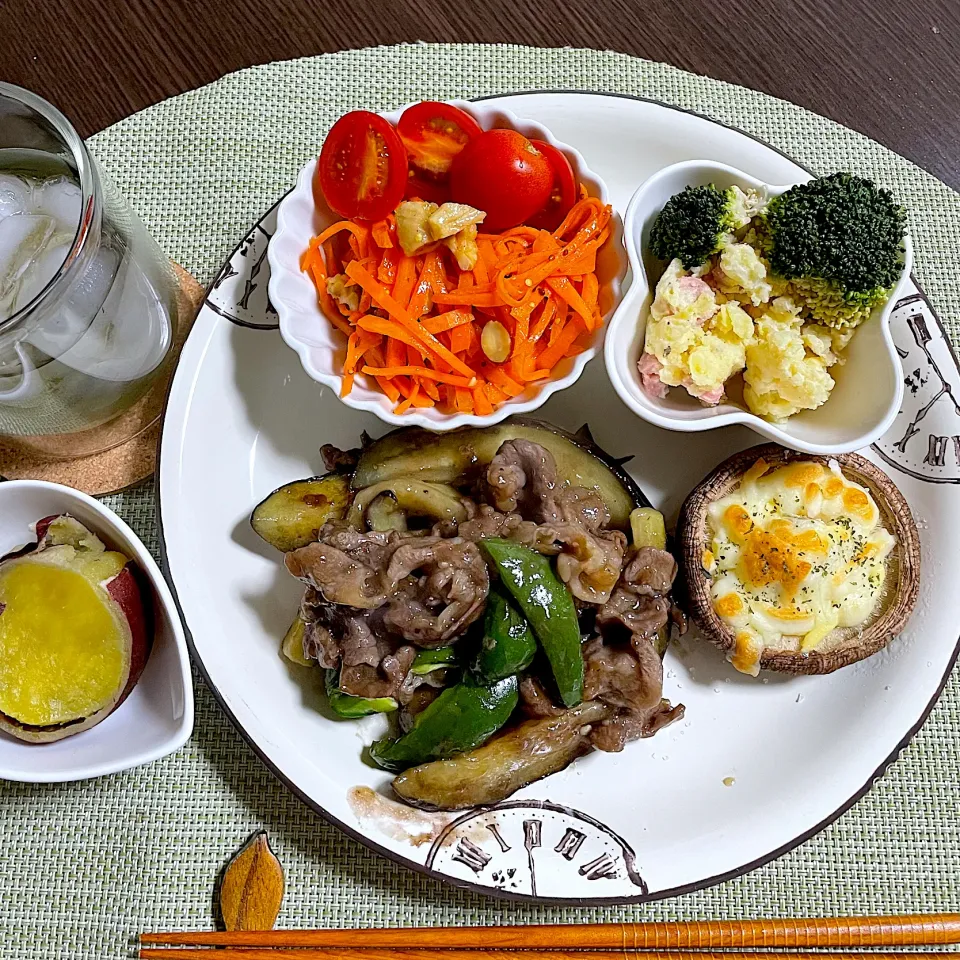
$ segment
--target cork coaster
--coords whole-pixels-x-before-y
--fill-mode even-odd
[[[158,381],[150,391],[125,413],[111,422],[86,433],[91,445],[101,448],[110,447],[99,453],[67,459],[55,458],[59,439],[55,436],[42,438],[49,453],[36,450],[37,437],[31,439],[32,448],[22,447],[9,438],[0,439],[0,475],[6,479],[39,479],[67,485],[92,495],[101,495],[119,491],[149,478],[155,470],[163,409],[175,365],[174,361],[169,373]],[[203,300],[204,290],[194,277],[176,263],[172,262],[179,283],[178,302],[178,325],[175,333],[174,352],[178,355]],[[113,438],[129,438],[113,446]]]

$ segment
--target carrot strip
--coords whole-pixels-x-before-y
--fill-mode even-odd
[[[598,305],[599,283],[595,273],[590,272],[584,275],[582,283],[581,293],[581,297],[585,305],[591,310],[591,314],[595,313]]]
[[[568,260],[562,263],[555,271],[555,275],[560,276],[582,276],[596,271],[596,251],[592,250],[581,256],[573,260]]]
[[[394,383],[388,378],[374,374],[378,384],[383,391],[393,403],[396,403],[399,397],[399,391]],[[366,358],[370,367],[376,370],[384,366],[384,353],[380,346],[376,346],[371,348],[367,353]]]
[[[379,248],[394,248],[393,236],[395,233],[395,219],[391,213],[387,218],[374,222],[371,227],[371,235],[374,242]]]
[[[386,367],[394,367],[404,365],[406,361],[406,351],[403,342],[398,339],[392,338],[388,340],[386,347],[385,362]]]
[[[395,412],[399,414],[406,412],[413,403],[419,392],[419,383],[414,383],[413,388],[403,401],[398,404],[395,409]]]
[[[340,393],[341,398],[345,397],[351,393],[354,381],[354,373],[345,373],[342,379]]]
[[[469,351],[472,341],[472,333],[470,324],[462,324],[454,327],[450,330],[450,349],[457,354],[463,354]]]
[[[545,300],[541,314],[530,331],[529,338],[531,345],[540,340],[546,330],[557,316],[558,312],[557,307],[557,303],[552,295]]]
[[[403,255],[401,250],[395,246],[384,250],[377,271],[377,278],[381,283],[392,287],[396,280],[399,261]]]
[[[568,278],[564,277],[548,278],[547,283],[583,320],[587,330],[591,331],[595,328],[593,312],[585,303]]]
[[[328,320],[339,330],[348,336],[351,332],[350,324],[343,317],[327,290],[327,275],[321,263],[317,260],[311,264],[312,278],[321,308]]]
[[[504,302],[499,298],[493,284],[482,287],[476,286],[465,289],[457,289],[446,293],[436,294],[434,298],[434,304],[441,305],[484,306],[490,307],[501,306]]]
[[[490,368],[488,379],[502,390],[506,394],[511,397],[516,397],[524,392],[524,387],[508,376],[506,372],[500,366],[494,366]]]
[[[427,356],[427,351],[415,338],[396,322],[389,319],[371,315],[359,316],[356,322],[358,327],[371,333],[394,339],[419,351],[422,357]]]
[[[430,379],[421,378],[419,382],[422,390],[435,402],[440,402],[440,393],[436,382]]]
[[[465,388],[475,385],[476,377],[462,377],[446,373],[422,366],[416,365],[402,365],[402,366],[378,368],[363,367],[361,373],[375,374],[392,378],[403,376],[418,377]]]
[[[494,384],[487,381],[483,383],[484,390],[488,398],[493,405],[496,406],[510,398],[501,389]]]
[[[469,310],[462,310],[456,309],[431,317],[423,317],[422,326],[429,332],[435,335],[452,329],[463,324],[473,322],[473,316]]]
[[[364,245],[369,234],[368,228],[349,220],[343,220],[333,224],[314,238],[318,246],[321,246],[337,234],[343,231],[348,231]]]
[[[456,389],[456,403],[457,409],[463,412],[473,412],[473,396],[472,392],[464,387],[458,386]]]
[[[488,397],[484,389],[484,385],[481,381],[472,390],[474,410],[478,416],[487,416],[493,413],[493,406]]]
[[[548,347],[539,357],[539,363],[540,369],[551,370],[563,356],[579,335],[580,331],[576,324],[568,323],[554,344]]]
[[[434,286],[441,277],[440,260],[440,255],[438,251],[431,251],[424,258],[418,281],[411,297],[408,309],[414,318],[421,317],[430,310],[434,292]]]
[[[392,294],[398,303],[405,307],[409,302],[417,277],[416,263],[415,258],[403,255],[398,263],[396,279],[393,289]]]
[[[415,334],[429,349],[443,360],[453,369],[469,378],[475,377],[475,372],[412,318],[408,312],[392,297],[388,291],[365,270],[354,262],[347,265],[347,275],[370,293],[373,300],[409,331]]]

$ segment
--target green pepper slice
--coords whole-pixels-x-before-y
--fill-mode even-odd
[[[383,769],[398,771],[435,759],[444,759],[479,746],[504,725],[516,707],[519,699],[516,677],[511,677],[489,686],[479,684],[468,678],[445,690],[418,715],[411,730],[397,739],[381,739],[370,746],[370,758]]]
[[[548,659],[563,705],[571,707],[581,702],[583,694],[584,670],[579,625],[572,595],[555,574],[548,560],[542,555],[524,546],[498,538],[482,539],[480,543],[494,563],[502,582],[524,613]]]
[[[339,669],[327,669],[325,680],[325,689],[331,709],[340,717],[347,719],[356,719],[376,713],[384,713],[396,711],[400,704],[394,699],[389,697],[377,698],[362,698],[343,693],[339,688]]]
[[[430,650],[424,649],[418,651],[410,671],[415,675],[420,676],[428,674],[436,670],[451,668],[459,666],[459,660],[455,647],[449,646]]]
[[[479,652],[474,663],[474,671],[483,682],[491,683],[519,673],[530,666],[536,653],[536,641],[525,618],[501,587],[493,585],[489,592],[484,622],[484,634]]]

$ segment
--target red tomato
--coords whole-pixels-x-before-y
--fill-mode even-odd
[[[366,111],[353,111],[340,118],[331,129],[322,147],[315,180],[315,190],[318,185],[328,205],[341,217],[373,221],[381,219],[391,213],[402,199],[406,186],[408,165],[404,146],[394,128],[382,117]]]
[[[553,171],[553,183],[548,201],[545,206],[526,222],[531,226],[540,229],[555,230],[576,202],[578,194],[576,177],[568,159],[559,149],[544,141],[532,140],[533,145],[542,152],[549,162]]]
[[[424,101],[406,109],[398,122],[397,131],[406,148],[411,165],[420,171],[434,177],[445,176],[449,170],[454,157],[463,149],[470,140],[482,132],[480,127],[470,115],[456,107],[442,102]]]
[[[472,139],[456,157],[451,167],[451,196],[454,201],[468,204],[487,213],[481,229],[497,231],[517,226],[539,211],[549,199],[554,179],[553,169],[545,156],[525,137],[513,130],[497,129],[484,132]]]
[[[408,177],[407,185],[403,199],[410,200],[416,199],[435,203],[440,205],[450,199],[449,183],[445,180],[440,181],[418,176],[411,167]]]

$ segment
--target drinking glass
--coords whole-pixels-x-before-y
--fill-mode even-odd
[[[135,213],[107,179],[67,119],[49,103],[19,87],[0,82],[0,438],[56,459],[102,451],[130,439],[159,415],[160,403],[153,403],[150,416],[122,416],[146,396],[171,365],[177,324],[177,282],[170,264]]]

